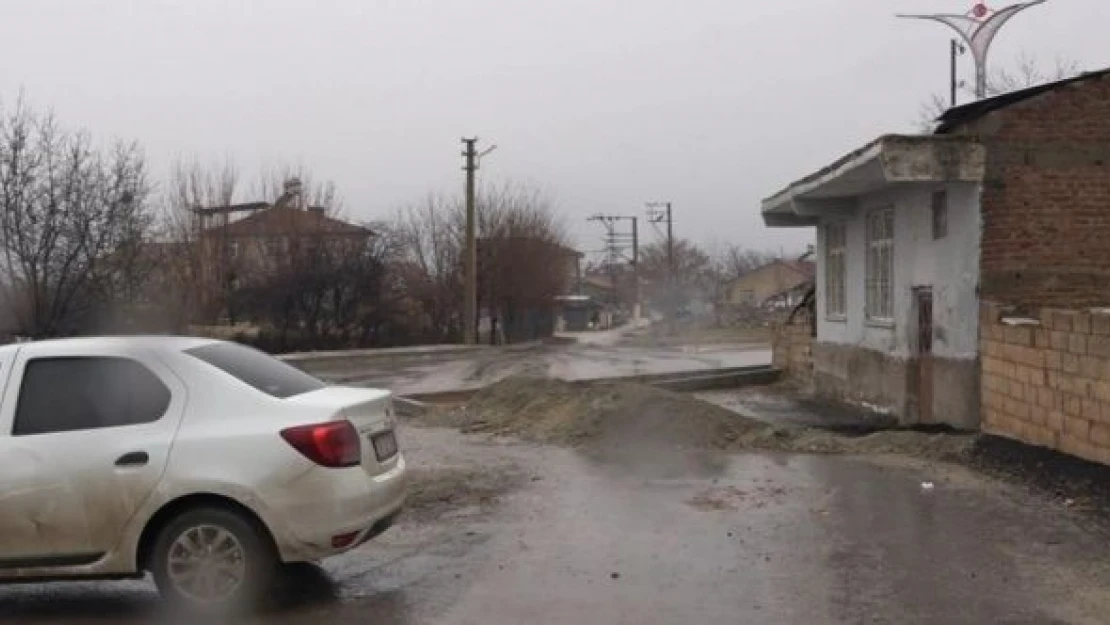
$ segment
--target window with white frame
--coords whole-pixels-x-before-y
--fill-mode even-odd
[[[865,294],[867,319],[876,321],[888,322],[893,320],[893,262],[894,240],[894,211],[892,207],[871,212],[867,217],[866,226],[866,277]]]
[[[825,225],[825,295],[826,317],[833,318],[845,318],[847,311],[846,284],[846,223],[834,223]]]

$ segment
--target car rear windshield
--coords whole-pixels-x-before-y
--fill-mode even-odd
[[[258,350],[234,343],[216,343],[190,349],[185,352],[231,375],[245,383],[276,398],[287,398],[320,389],[326,386],[322,381],[284,362]]]

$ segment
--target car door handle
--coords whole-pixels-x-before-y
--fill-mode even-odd
[[[144,466],[148,464],[150,459],[148,454],[145,452],[131,452],[126,454],[125,454],[116,460],[115,466],[120,467],[133,467]]]

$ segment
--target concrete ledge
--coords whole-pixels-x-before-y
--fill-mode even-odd
[[[458,353],[465,353],[490,349],[482,345],[429,345],[424,346],[389,348],[376,348],[349,350],[301,352],[283,354],[276,357],[289,362],[306,362],[327,360],[348,359],[389,358],[431,356]]]
[[[451,345],[333,351],[308,352],[279,355],[278,358],[309,373],[320,375],[356,369],[367,366],[377,366],[395,363],[412,363],[433,360],[447,360],[478,353],[492,348],[485,346]],[[345,380],[332,380],[341,382]],[[353,375],[350,379],[356,379]]]
[[[677,392],[688,392],[737,388],[755,385],[764,385],[776,382],[781,377],[782,371],[768,366],[755,366],[713,370],[705,370],[649,375],[597,378],[586,380],[572,380],[570,384],[636,383],[645,384]],[[466,401],[485,387],[470,388],[428,393],[407,394],[403,399],[413,402],[422,410],[427,410],[427,404],[440,404],[461,403]]]
[[[755,367],[740,371],[731,371],[719,373],[708,373],[673,379],[665,379],[646,383],[665,389],[678,392],[689,392],[738,388],[747,386],[772,384],[781,378],[782,371],[768,367]]]

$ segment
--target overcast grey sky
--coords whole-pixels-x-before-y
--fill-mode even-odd
[[[798,249],[813,236],[809,230],[765,230],[757,212],[760,198],[881,133],[912,131],[922,101],[947,85],[947,31],[938,24],[893,19],[898,12],[965,12],[971,0],[137,0],[0,0],[0,94],[8,103],[22,87],[35,105],[53,107],[66,124],[87,127],[98,138],[124,137],[141,141],[160,176],[179,157],[218,161],[229,154],[245,172],[297,161],[338,184],[349,214],[362,218],[385,217],[398,205],[461,186],[459,137],[474,134],[500,147],[484,164],[483,177],[533,182],[555,197],[583,249],[599,248],[599,230],[584,217],[598,211],[641,215],[646,200],[673,200],[677,234],[705,243],[736,242],[759,248]],[[1110,7],[1108,0],[1054,0],[1014,19],[998,38],[992,60],[1005,65],[1023,51],[1050,62],[1058,56],[1076,60],[1087,70],[1110,65],[1106,33]]]

